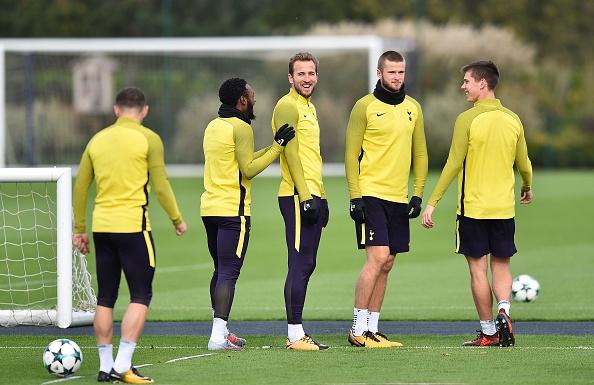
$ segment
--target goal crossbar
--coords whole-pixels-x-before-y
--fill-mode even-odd
[[[275,36],[158,38],[18,38],[0,39],[0,168],[6,165],[6,114],[5,107],[6,101],[5,88],[6,76],[5,59],[6,53],[14,52],[25,53],[84,53],[88,54],[101,53],[123,53],[137,55],[149,53],[160,54],[180,54],[206,57],[210,56],[231,55],[235,57],[252,58],[283,54],[284,60],[287,52],[310,51],[319,56],[330,54],[361,51],[366,52],[368,85],[369,90],[373,90],[377,79],[376,75],[377,59],[387,48],[406,53],[414,50],[414,42],[408,39],[372,35],[342,36]]]

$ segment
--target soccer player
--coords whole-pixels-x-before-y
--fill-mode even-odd
[[[492,61],[477,61],[462,67],[464,76],[461,88],[464,92],[468,101],[474,103],[473,107],[459,115],[455,123],[451,147],[447,161],[422,217],[422,225],[428,229],[434,226],[432,215],[437,204],[456,175],[458,175],[458,199],[456,229],[456,252],[465,255],[470,271],[471,290],[480,321],[481,329],[476,339],[464,342],[462,346],[513,346],[515,341],[509,316],[512,279],[510,268],[510,258],[517,252],[514,241],[515,225],[514,173],[513,166],[517,166],[523,182],[521,189],[520,204],[529,204],[532,200],[532,169],[527,150],[522,123],[517,115],[503,106],[494,93],[499,77],[499,70]],[[493,320],[493,293],[498,303],[498,316]],[[491,286],[487,276],[490,262],[492,277]]]
[[[285,231],[288,254],[288,271],[285,283],[284,293],[288,327],[288,338],[285,344],[286,349],[304,351],[328,349],[327,345],[318,343],[305,333],[302,323],[302,315],[309,279],[315,268],[317,253],[323,227],[327,225],[329,214],[322,178],[322,160],[320,152],[320,128],[318,123],[316,110],[310,99],[316,87],[318,79],[318,60],[310,52],[296,53],[289,61],[288,78],[291,88],[276,104],[272,118],[272,130],[277,133],[284,123],[288,123],[295,128],[297,139],[288,144],[280,159],[281,171],[281,180],[278,195],[279,207],[285,223]]]
[[[373,92],[358,100],[352,110],[346,132],[345,166],[350,198],[350,216],[355,222],[358,249],[366,249],[366,260],[356,284],[353,324],[347,339],[353,346],[371,348],[382,348],[403,346],[400,342],[390,340],[378,328],[381,307],[384,299],[388,278],[397,254],[409,251],[409,218],[417,218],[420,213],[423,192],[428,171],[428,162],[422,110],[418,102],[406,94],[404,83],[405,77],[405,60],[399,52],[387,51],[379,57],[377,69],[378,82]],[[412,197],[408,201],[408,183],[411,163],[414,171],[414,184]]]
[[[272,145],[254,153],[254,141],[251,120],[255,118],[253,110],[256,101],[254,91],[244,79],[232,78],[223,82],[219,90],[219,98],[221,102],[217,117],[209,123],[205,130],[203,148],[205,157],[204,186],[205,190],[201,198],[201,216],[206,229],[208,246],[214,265],[214,270],[210,285],[211,304],[213,309],[213,323],[211,335],[208,345],[208,350],[241,350],[247,341],[228,332],[227,323],[233,301],[236,283],[244,261],[249,239],[251,211],[251,179],[261,172],[275,160],[295,135],[293,128],[285,124],[276,132]]]
[[[139,88],[129,87],[118,93],[114,108],[117,119],[114,124],[101,130],[91,138],[82,156],[74,190],[74,213],[75,225],[73,243],[83,253],[89,252],[89,241],[86,231],[86,203],[89,186],[95,178],[96,184],[96,195],[92,224],[93,238],[95,243],[98,290],[94,327],[99,352],[100,368],[97,379],[100,383],[115,380],[127,383],[141,384],[155,382],[149,377],[142,376],[132,365],[132,357],[137,343],[142,333],[152,295],[152,282],[155,271],[156,257],[148,213],[149,183],[155,190],[159,202],[171,220],[177,236],[185,233],[187,227],[180,213],[166,173],[162,142],[158,134],[141,124],[149,111],[145,96]],[[113,307],[117,299],[122,269],[126,278],[130,293],[130,302],[122,320],[120,345],[114,362],[112,350],[113,320]]]

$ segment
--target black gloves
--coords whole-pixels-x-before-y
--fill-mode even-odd
[[[289,124],[284,124],[279,128],[275,134],[274,139],[278,144],[284,147],[289,141],[295,137],[295,132],[293,127],[288,125]]]
[[[326,227],[328,223],[329,217],[329,209],[327,203],[327,201],[324,210],[322,214],[322,227]]]
[[[300,203],[301,216],[305,223],[312,224],[316,224],[319,217],[319,211],[318,206],[313,199],[309,199]]]
[[[410,218],[416,218],[420,215],[421,211],[421,206],[422,200],[421,198],[416,196],[412,196],[408,205],[407,211],[409,219]]]
[[[351,218],[357,223],[363,223],[365,220],[365,206],[362,198],[355,198],[350,200],[350,208],[349,210]]]

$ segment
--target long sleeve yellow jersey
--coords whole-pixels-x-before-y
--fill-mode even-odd
[[[516,165],[520,173],[525,189],[532,186],[532,167],[528,155],[523,126],[518,116],[510,110],[502,106],[500,99],[485,99],[476,102],[473,107],[459,115],[455,124],[452,142],[448,158],[437,184],[429,200],[430,205],[436,206],[439,201],[456,175],[458,176],[458,201],[457,214],[476,219],[509,219],[515,216],[514,186],[515,182],[513,166]]]
[[[412,165],[414,176],[413,194],[422,198],[428,171],[428,160],[422,110],[417,101],[407,95],[401,103],[394,105],[385,103],[372,94],[368,94],[357,101],[352,110],[346,132],[345,159],[345,168],[350,198],[358,198],[362,196],[371,196],[394,202],[403,203],[408,202],[408,185],[410,170]]]
[[[159,135],[130,118],[120,117],[114,124],[100,131],[91,138],[82,156],[74,190],[74,204],[75,232],[82,233],[86,231],[86,202],[88,190],[94,178],[96,182],[96,194],[92,225],[92,232],[105,232],[126,233],[150,230],[148,211],[150,184],[154,188],[159,202],[175,225],[183,221],[167,176],[164,161],[164,151],[162,142]]]

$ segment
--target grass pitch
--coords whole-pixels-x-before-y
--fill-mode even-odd
[[[541,172],[536,170],[534,185],[535,200],[532,205],[516,207],[516,241],[519,252],[511,259],[513,275],[526,274],[534,276],[541,283],[541,295],[535,303],[512,305],[512,312],[515,320],[594,320],[594,281],[591,276],[594,269],[594,240],[590,221],[594,214],[594,172]],[[476,320],[476,313],[470,293],[468,268],[464,257],[454,253],[454,234],[456,187],[454,182],[433,215],[437,226],[430,231],[421,227],[419,219],[411,220],[411,252],[399,255],[391,274],[381,319],[404,320]],[[189,226],[188,234],[177,240],[170,225],[154,198],[151,204],[151,216],[158,255],[157,270],[150,319],[155,320],[208,320],[211,316],[208,290],[213,264],[207,250],[205,234],[199,215],[199,202],[202,186],[201,179],[173,179],[172,183],[182,211]],[[231,319],[285,319],[283,289],[287,263],[283,224],[276,197],[278,178],[256,177],[253,181],[252,232],[244,266],[238,282]],[[345,178],[329,177],[325,181],[331,215],[329,223],[322,236],[316,269],[310,281],[304,315],[304,319],[351,319],[355,283],[365,258],[363,251],[357,251],[353,223],[348,214],[348,198]],[[425,201],[435,185],[438,174],[431,174],[426,186]]]
[[[543,172],[536,170],[534,185],[535,200],[530,206],[517,206],[516,227],[516,240],[519,253],[511,259],[513,275],[528,274],[539,280],[542,289],[538,301],[527,304],[513,304],[512,313],[515,320],[594,320],[594,281],[591,276],[594,269],[594,242],[591,220],[594,215],[594,171]],[[436,227],[430,231],[421,227],[419,219],[411,220],[411,252],[399,255],[392,273],[382,311],[382,319],[401,320],[476,320],[476,314],[470,293],[468,269],[464,257],[453,253],[456,189],[455,182],[440,203],[434,216]],[[157,253],[157,269],[154,284],[154,293],[149,320],[208,320],[211,316],[209,290],[212,262],[207,250],[205,232],[199,213],[199,202],[203,187],[200,178],[173,178],[172,184],[183,214],[189,226],[187,234],[182,237],[175,237],[172,226],[154,196],[151,197],[151,218]],[[283,289],[287,266],[284,228],[277,201],[278,178],[256,177],[253,182],[252,230],[245,263],[238,282],[231,319],[248,320],[285,319]],[[325,182],[331,214],[329,224],[322,236],[316,269],[310,281],[304,315],[305,320],[345,320],[351,318],[355,283],[365,258],[364,252],[356,250],[354,226],[347,212],[348,200],[345,177],[326,177]],[[39,268],[39,259],[31,259],[23,264],[20,249],[5,241],[6,245],[0,255],[0,300],[0,304],[18,300],[19,293],[5,291],[9,285],[19,290],[29,285],[16,280],[15,276]],[[115,315],[120,318],[128,296],[123,284]],[[438,174],[432,173],[427,183],[425,201],[435,185]],[[88,257],[90,269],[94,271],[94,256],[92,251]],[[22,290],[20,296],[31,296],[38,292]],[[8,225],[12,219],[4,214],[2,224]],[[44,286],[45,295],[56,290]],[[6,278],[9,269],[13,276],[9,282]],[[35,256],[40,245],[33,245]],[[19,257],[12,261],[11,255],[17,253]],[[89,204],[89,219],[93,205]],[[20,241],[21,234],[14,235]]]
[[[252,337],[248,339],[248,348],[242,352],[211,352],[206,349],[207,337],[173,337],[151,336],[144,337],[135,354],[135,365],[148,365],[141,369],[142,373],[153,377],[159,385],[196,384],[334,384],[366,385],[371,384],[558,384],[591,384],[594,377],[594,337],[548,336],[519,336],[516,348],[461,348],[459,343],[470,336],[402,336],[403,348],[367,350],[348,346],[345,335],[319,336],[320,341],[331,345],[330,350],[319,352],[293,352],[282,349],[283,339],[278,337]],[[45,347],[54,337],[3,337],[0,352],[0,372],[10,376],[10,383],[14,385],[43,384],[58,379],[44,371],[41,358]],[[84,361],[80,370],[69,380],[68,384],[95,384],[98,359],[93,337],[75,337],[83,349]]]
[[[460,348],[461,342],[473,336],[469,334],[462,336],[400,336],[405,348],[380,350],[350,348],[344,335],[315,335],[317,339],[332,346],[325,352],[290,352],[282,348],[285,339],[277,336],[249,337],[246,352],[210,352],[206,349],[207,337],[185,336],[144,336],[135,355],[135,365],[148,364],[141,370],[156,379],[158,384],[351,384],[592,384],[594,376],[594,337],[518,335],[516,348]],[[514,320],[594,320],[594,283],[592,279],[594,243],[590,218],[594,217],[594,172],[537,172],[534,185],[535,200],[532,205],[517,208],[517,244],[519,252],[512,260],[513,275],[530,274],[540,281],[543,290],[535,303],[511,305]],[[382,319],[405,320],[476,320],[476,315],[470,294],[467,267],[463,257],[453,253],[456,185],[452,185],[435,213],[436,228],[430,231],[422,228],[418,219],[411,222],[411,252],[397,257],[382,312]],[[211,316],[208,292],[212,263],[207,251],[204,231],[199,215],[199,200],[202,189],[201,179],[172,179],[174,190],[190,230],[184,237],[176,238],[171,225],[153,197],[151,215],[157,248],[157,270],[149,320],[208,320]],[[252,232],[246,261],[238,283],[231,319],[284,319],[283,285],[286,272],[286,255],[283,225],[276,198],[278,178],[256,178],[253,183]],[[317,268],[311,280],[304,315],[305,320],[351,319],[354,285],[364,259],[363,253],[355,250],[354,229],[347,211],[348,201],[345,178],[325,178],[331,213],[330,222],[322,237]],[[57,379],[43,370],[41,357],[45,346],[55,337],[3,336],[0,345],[0,374],[12,384],[44,384]],[[85,362],[80,371],[67,382],[73,384],[94,384],[98,360],[94,337],[72,337],[83,349]],[[123,286],[116,313],[120,317],[128,296]],[[435,184],[437,175],[433,173],[427,184],[426,200]],[[88,256],[91,269],[95,261],[92,253]]]

